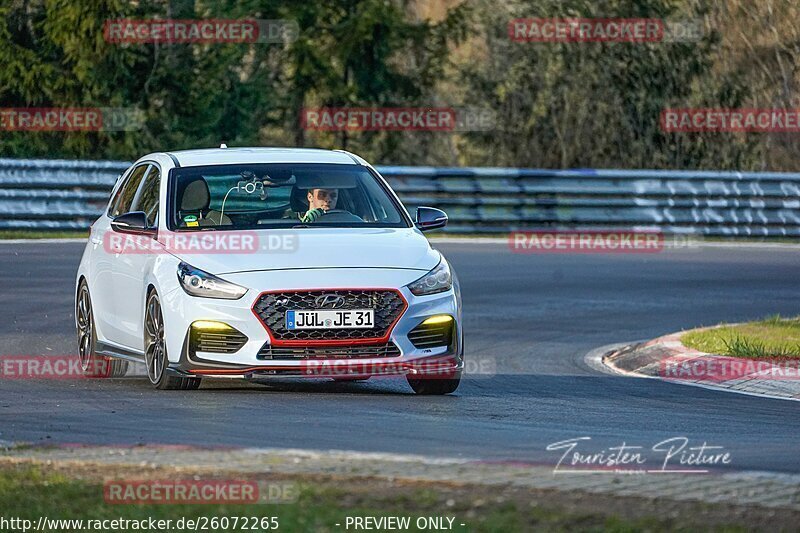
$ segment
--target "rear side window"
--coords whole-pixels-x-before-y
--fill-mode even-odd
[[[109,209],[108,215],[112,218],[129,212],[137,190],[149,165],[143,164],[135,169],[121,186],[116,195]]]
[[[146,214],[149,228],[157,226],[157,219],[159,202],[160,182],[160,172],[157,167],[153,166],[144,181],[130,210],[131,211],[142,211]]]

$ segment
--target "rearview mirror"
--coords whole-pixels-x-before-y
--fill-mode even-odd
[[[131,234],[147,234],[156,235],[156,228],[148,228],[148,221],[145,213],[141,211],[136,211],[123,214],[114,218],[111,223],[112,229],[117,232]]]
[[[445,227],[448,221],[448,218],[445,212],[439,209],[428,207],[418,207],[416,213],[416,227],[422,231],[427,231]]]

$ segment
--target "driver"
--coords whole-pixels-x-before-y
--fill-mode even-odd
[[[338,189],[326,189],[318,188],[316,189],[310,189],[307,194],[307,198],[309,206],[308,211],[300,217],[301,223],[310,223],[315,221],[326,212],[336,209],[338,197]]]

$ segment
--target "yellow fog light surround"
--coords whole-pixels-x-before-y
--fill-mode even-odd
[[[244,346],[248,340],[246,336],[235,328],[223,322],[206,320],[199,320],[192,323],[190,327],[189,344],[191,353],[202,352],[232,354],[236,352]]]
[[[191,324],[191,328],[194,329],[206,331],[225,331],[236,330],[231,326],[223,322],[204,320],[195,321]]]
[[[416,348],[421,349],[449,346],[453,344],[455,325],[455,319],[450,315],[434,315],[426,319],[408,333],[409,340]]]
[[[428,318],[422,322],[422,325],[430,326],[435,325],[439,325],[449,323],[454,320],[452,316],[448,315],[435,315]]]

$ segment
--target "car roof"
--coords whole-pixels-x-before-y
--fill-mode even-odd
[[[246,147],[242,148],[222,148],[183,150],[166,153],[182,167],[209,165],[261,163],[322,163],[345,164],[360,164],[359,159],[343,151],[303,148],[277,148]]]

